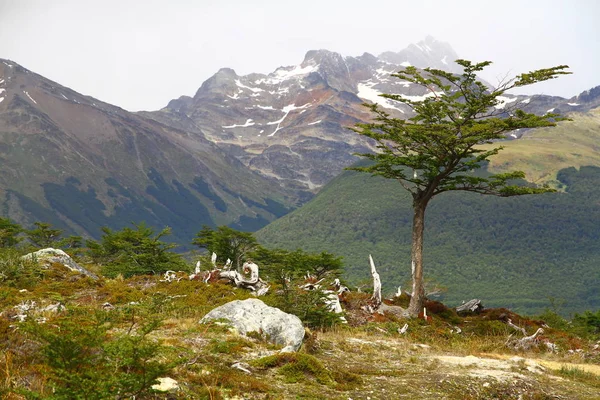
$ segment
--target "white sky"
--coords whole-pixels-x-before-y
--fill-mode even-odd
[[[0,58],[8,58],[35,72],[77,91],[132,111],[161,109],[172,99],[185,94],[192,96],[202,83],[222,67],[232,67],[240,76],[252,72],[269,73],[281,65],[299,65],[308,49],[328,49],[351,57],[367,52],[377,55],[385,50],[398,51],[430,34],[439,40],[449,42],[460,57],[474,61],[492,60],[495,64],[482,76],[493,84],[500,77],[563,64],[569,65],[575,74],[532,86],[528,93],[542,93],[570,97],[600,84],[600,0],[427,0],[413,1],[391,0],[364,1],[348,0],[160,0],[0,0]]]

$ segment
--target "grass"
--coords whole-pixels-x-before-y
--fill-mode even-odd
[[[43,398],[51,395],[61,382],[57,373],[61,369],[44,356],[45,342],[74,343],[82,353],[74,357],[67,352],[69,346],[61,347],[65,357],[83,362],[80,367],[101,376],[106,367],[129,358],[118,355],[135,354],[135,345],[148,356],[135,362],[136,368],[155,368],[180,383],[180,390],[167,396],[171,399],[224,399],[228,398],[265,399],[303,398],[308,399],[389,398],[457,399],[518,398],[519,393],[525,398],[591,398],[598,389],[598,377],[571,363],[577,359],[568,350],[583,349],[584,354],[594,356],[593,343],[564,331],[547,329],[548,340],[562,340],[559,353],[547,354],[543,348],[518,355],[525,358],[549,360],[566,366],[555,373],[563,380],[551,380],[527,371],[525,362],[510,361],[516,354],[506,348],[505,341],[511,332],[497,318],[508,310],[489,310],[481,316],[460,317],[442,304],[430,303],[432,320],[400,320],[387,314],[373,318],[360,310],[368,295],[353,293],[344,304],[350,324],[323,330],[310,330],[301,350],[296,353],[278,353],[278,348],[257,337],[244,337],[231,333],[228,328],[218,324],[199,325],[200,318],[210,309],[235,299],[248,298],[246,291],[219,284],[207,285],[200,281],[160,282],[160,276],[140,276],[127,279],[74,279],[74,274],[59,268],[51,268],[24,292],[17,287],[0,286],[0,397],[10,399]],[[448,355],[456,357],[472,356],[504,362],[514,385],[487,375],[480,379],[470,376],[478,370],[474,365],[453,366],[439,358]],[[26,323],[15,322],[15,307],[25,301],[36,301],[37,307],[28,313]],[[540,322],[511,314],[514,322],[533,332]],[[25,324],[32,324],[47,337],[46,342],[31,334]],[[135,378],[137,369],[132,369],[114,381],[125,385],[125,379]],[[57,312],[40,310],[59,301],[66,309]],[[143,392],[136,399],[163,399],[165,395]],[[247,366],[249,374],[233,367],[237,362]],[[401,336],[398,331],[407,322],[409,326],[407,333]],[[41,317],[46,318],[44,323],[33,323]],[[102,307],[109,300],[112,310]],[[130,363],[118,368],[125,371]],[[457,325],[463,331],[456,334]]]
[[[556,173],[561,169],[574,166],[578,168],[582,166],[600,166],[600,152],[597,146],[600,135],[600,110],[596,109],[584,114],[576,114],[571,121],[560,122],[557,127],[537,129],[528,133],[518,140],[508,141],[501,144],[506,148],[491,159],[490,171],[496,173],[506,172],[512,170],[521,170],[525,172],[528,180],[539,184],[544,183],[556,184]]]

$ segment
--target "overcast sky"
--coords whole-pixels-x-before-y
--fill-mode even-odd
[[[222,67],[231,67],[240,75],[253,72],[268,73],[280,66],[300,64],[309,49],[328,49],[351,57],[367,52],[377,55],[384,51],[398,51],[428,35],[451,44],[460,57],[475,61],[492,60],[494,64],[483,77],[494,84],[496,77],[564,64],[569,65],[575,74],[533,86],[529,92],[542,93],[570,97],[600,84],[600,0],[488,0],[357,1],[353,0],[159,0],[0,0],[0,58],[8,58],[35,72],[82,93],[133,111],[161,109],[172,99],[184,95],[193,95],[202,83]]]

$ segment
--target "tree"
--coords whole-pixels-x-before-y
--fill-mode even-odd
[[[231,259],[238,271],[246,258],[247,254],[257,248],[258,244],[252,233],[248,232],[241,232],[225,226],[219,226],[216,231],[210,227],[205,225],[192,241],[192,244],[205,249],[211,253],[216,253],[222,260]]]
[[[23,228],[19,225],[10,221],[10,219],[6,218],[0,217],[0,248],[12,247],[18,244],[22,239],[18,235],[23,232]]]
[[[160,274],[170,270],[189,270],[188,266],[180,255],[170,251],[177,244],[166,243],[161,240],[164,236],[170,235],[171,231],[168,227],[155,234],[154,229],[143,224],[134,225],[135,229],[129,228],[124,228],[120,231],[113,231],[107,227],[102,227],[103,235],[100,242],[90,241],[86,242],[90,255],[94,261],[104,264],[102,271],[106,276],[113,277],[121,273],[124,277],[145,274]]]
[[[26,235],[33,245],[40,248],[46,248],[51,246],[54,242],[58,241],[63,231],[59,229],[53,229],[50,223],[35,222],[34,224],[36,228],[31,230],[26,231]]]
[[[492,63],[488,61],[474,64],[466,60],[456,60],[464,72],[458,76],[442,70],[427,68],[421,71],[413,67],[407,67],[392,76],[426,88],[430,92],[421,100],[415,100],[395,94],[384,94],[380,96],[408,105],[414,112],[415,116],[405,119],[394,118],[374,104],[365,104],[375,115],[373,123],[359,123],[351,130],[377,141],[378,153],[358,154],[373,161],[370,166],[349,168],[396,180],[413,195],[413,217],[411,259],[413,287],[411,300],[408,311],[411,316],[417,316],[422,309],[425,297],[423,281],[423,237],[426,207],[433,197],[444,192],[459,190],[504,197],[547,192],[551,189],[519,185],[514,180],[524,178],[524,172],[520,171],[484,176],[473,173],[504,147],[498,146],[491,148],[480,148],[484,144],[490,144],[503,139],[507,133],[518,129],[555,126],[557,121],[566,119],[550,112],[540,117],[506,105],[502,95],[510,89],[552,79],[569,72],[564,71],[568,66],[559,66],[522,74],[509,81],[501,82],[497,88],[489,88],[477,79],[476,74]]]

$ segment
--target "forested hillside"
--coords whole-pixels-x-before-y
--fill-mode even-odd
[[[600,250],[598,246],[600,219],[598,198],[600,194],[600,168],[596,167],[564,168],[557,175],[559,182],[567,188],[565,192],[510,198],[497,198],[468,193],[447,193],[434,199],[426,216],[424,261],[429,290],[444,288],[440,296],[447,304],[457,304],[475,297],[481,298],[486,305],[508,307],[520,312],[537,313],[548,307],[557,307],[564,314],[590,309],[597,309],[600,305]],[[355,172],[346,172],[332,182],[313,200],[293,213],[272,223],[257,234],[260,241],[271,246],[319,251],[329,251],[344,257],[347,279],[356,285],[369,280],[368,254],[373,254],[385,288],[390,293],[400,285],[408,290],[410,271],[410,248],[412,211],[409,196],[400,186],[391,181]]]

